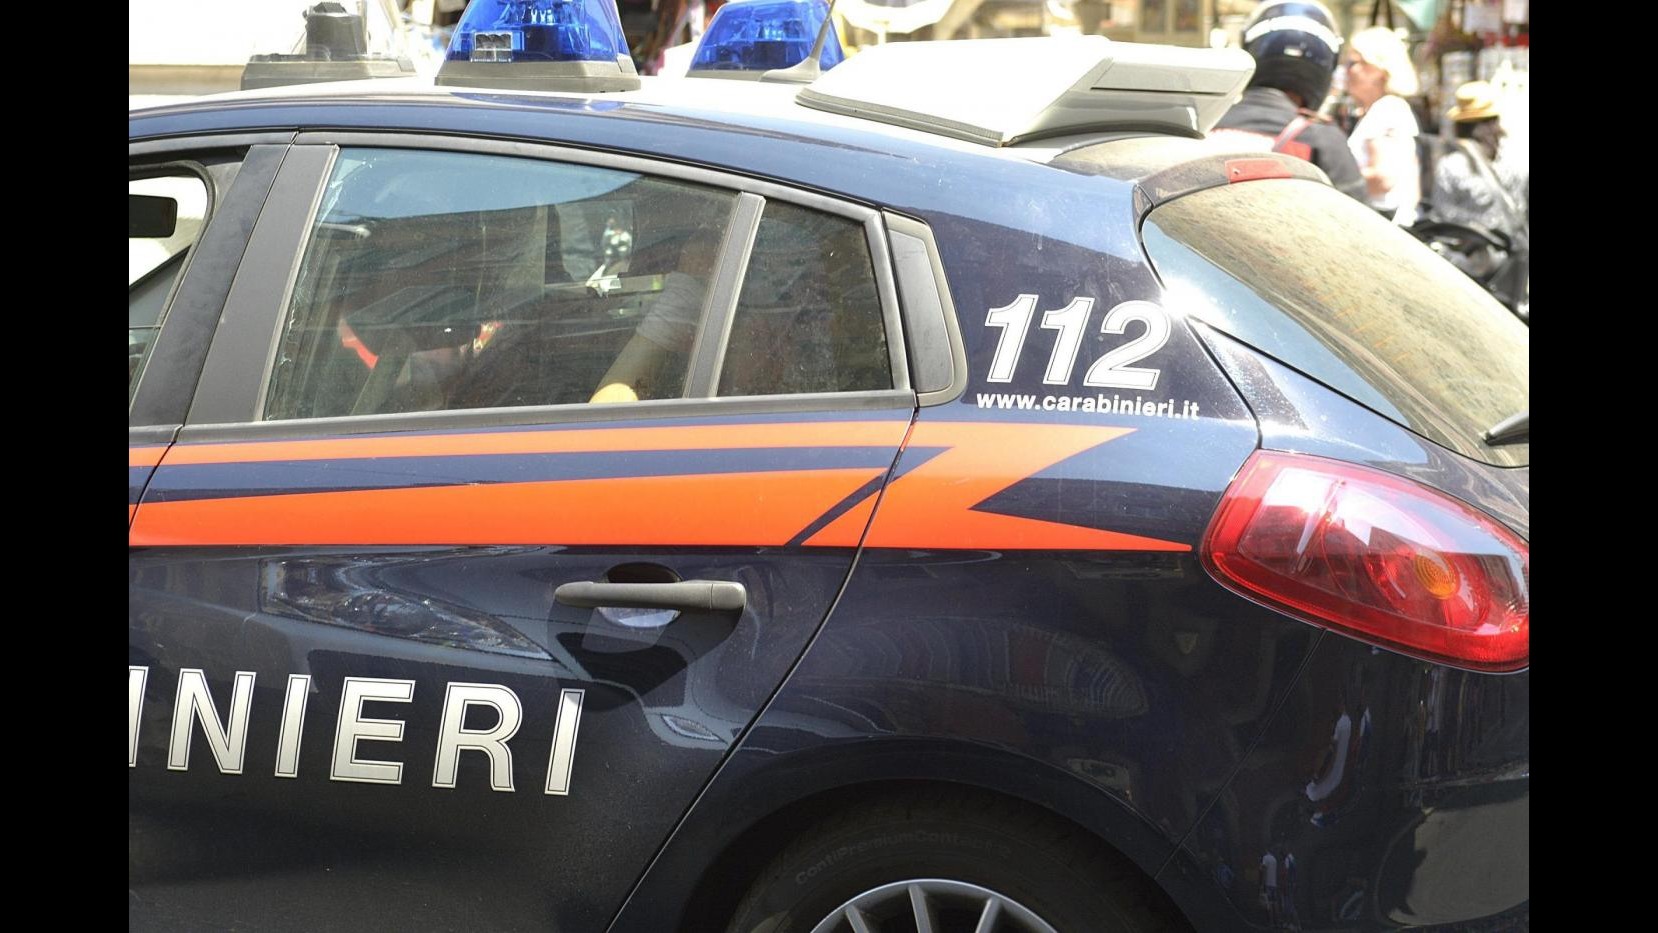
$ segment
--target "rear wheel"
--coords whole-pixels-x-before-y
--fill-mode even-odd
[[[1039,811],[971,795],[914,795],[838,813],[807,827],[763,870],[736,909],[730,933],[1151,933],[1167,928],[1150,896],[1146,879],[1074,827]]]

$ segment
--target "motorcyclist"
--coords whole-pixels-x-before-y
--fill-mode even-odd
[[[1249,148],[1284,152],[1308,160],[1325,172],[1334,187],[1359,200],[1366,198],[1365,183],[1343,133],[1332,122],[1317,113],[1331,86],[1341,43],[1332,14],[1321,4],[1312,0],[1268,0],[1256,6],[1243,30],[1244,49],[1256,60],[1256,69],[1240,101],[1220,119],[1211,137]]]

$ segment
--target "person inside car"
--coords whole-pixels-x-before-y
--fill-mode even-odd
[[[633,335],[600,381],[589,401],[595,403],[631,402],[658,396],[647,388],[650,379],[668,357],[688,355],[691,351],[719,244],[716,231],[698,229],[682,246],[677,270],[666,275],[662,288]]]

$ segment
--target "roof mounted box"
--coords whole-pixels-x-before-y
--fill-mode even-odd
[[[877,46],[858,53],[799,92],[796,99],[802,106],[921,130],[998,148],[1038,138],[1100,130],[1145,130],[1197,138],[1206,133],[1239,98],[1255,67],[1251,56],[1239,49],[1200,49],[1117,42],[1098,36],[1057,37],[910,42]]]
[[[246,90],[289,85],[414,76],[416,72],[410,59],[369,53],[365,20],[361,14],[349,12],[341,3],[324,0],[304,10],[305,52],[289,54],[256,54],[250,57],[242,74],[240,88]]]

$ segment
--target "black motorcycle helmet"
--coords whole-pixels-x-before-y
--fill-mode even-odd
[[[1331,85],[1341,43],[1333,16],[1321,3],[1304,0],[1266,0],[1254,10],[1243,30],[1243,48],[1256,60],[1256,69],[1249,85],[1276,88],[1299,96],[1304,107],[1316,110],[1323,102]]]

